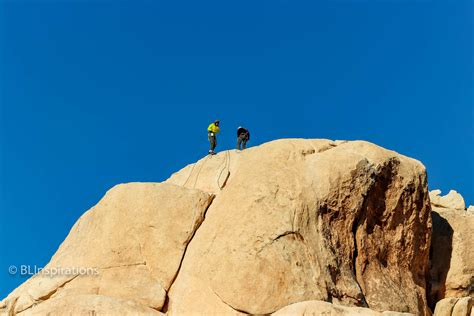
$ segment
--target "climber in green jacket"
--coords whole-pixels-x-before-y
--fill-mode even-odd
[[[217,145],[217,141],[216,134],[218,134],[220,131],[220,126],[219,128],[220,122],[219,120],[216,120],[208,126],[208,138],[210,142],[210,147],[209,154],[213,155],[215,154],[214,150]]]

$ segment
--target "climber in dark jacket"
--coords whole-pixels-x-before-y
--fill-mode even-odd
[[[246,149],[246,144],[250,139],[250,134],[248,130],[246,128],[239,126],[237,130],[237,150],[242,150]]]

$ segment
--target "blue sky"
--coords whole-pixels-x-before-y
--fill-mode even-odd
[[[51,1],[1,1],[0,6],[0,215],[0,299],[27,278],[7,273],[10,265],[45,265],[80,215],[94,204],[115,184],[133,181],[163,181],[173,172],[205,155],[208,148],[206,127],[215,117],[222,120],[218,151],[235,146],[235,130],[238,125],[248,126],[252,134],[250,146],[285,137],[344,139],[364,139],[421,160],[428,169],[430,188],[457,189],[470,204],[474,203],[473,174],[473,1],[368,1],[214,1]]]

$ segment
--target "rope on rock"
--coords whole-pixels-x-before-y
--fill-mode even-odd
[[[203,167],[207,160],[209,159],[210,155],[208,155],[204,160],[200,167],[196,176],[195,183],[194,181],[193,189],[195,188],[198,178]]]
[[[185,187],[192,174],[195,167],[197,163],[194,163],[188,176],[185,182],[184,182],[182,186]]]
[[[191,177],[196,166],[199,162],[195,163],[194,163],[188,176],[186,180],[183,184],[182,186],[185,187],[187,183]],[[195,187],[197,180],[197,179],[202,168],[204,164],[209,157],[208,155],[204,160],[202,164],[201,163],[201,168],[200,168],[196,177],[196,180],[193,186],[193,188]]]
[[[222,190],[226,184],[228,179],[230,175],[230,152],[228,149],[225,154],[224,162],[222,170],[221,170],[217,179],[217,186],[218,186],[220,190]],[[197,183],[200,173],[206,162],[211,156],[209,154],[203,161],[200,166],[195,177],[194,183],[192,187],[194,189]],[[183,184],[184,188],[192,176],[195,168],[198,163],[194,163],[192,167],[188,176]],[[223,172],[227,169],[226,175],[222,185],[220,185],[220,180],[222,176]]]

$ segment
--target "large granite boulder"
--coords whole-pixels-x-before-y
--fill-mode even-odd
[[[206,157],[176,173],[164,183],[134,183],[116,186],[94,207],[81,217],[45,269],[72,267],[93,268],[94,274],[62,273],[54,277],[42,274],[34,276],[19,287],[0,303],[0,310],[6,314],[114,314],[121,309],[123,314],[216,315],[261,314],[274,313],[294,303],[318,300],[332,302],[334,306],[367,307],[376,312],[391,311],[427,315],[426,280],[428,273],[431,230],[431,214],[425,169],[420,162],[367,142],[289,139],[272,142],[240,152],[230,151]]]

